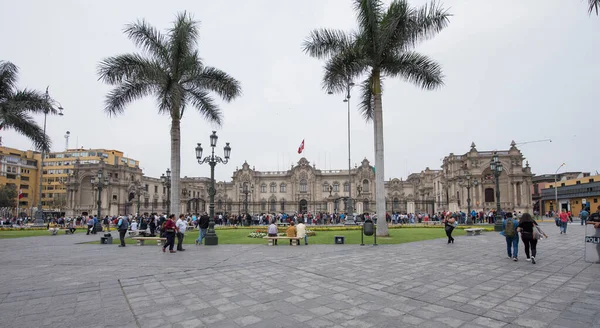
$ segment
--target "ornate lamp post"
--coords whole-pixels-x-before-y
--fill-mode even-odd
[[[145,190],[145,187],[143,187],[140,181],[136,181],[135,188],[136,186],[135,190],[137,197],[137,216],[140,217],[140,208],[141,202],[140,198],[142,194]]]
[[[209,197],[210,201],[209,208],[209,226],[205,238],[205,245],[218,245],[218,237],[214,229],[215,222],[214,219],[214,197],[216,193],[214,175],[214,169],[217,163],[227,164],[230,157],[231,149],[228,142],[224,148],[224,159],[215,155],[215,149],[218,138],[214,130],[210,136],[210,145],[212,149],[211,155],[208,156],[202,159],[202,155],[203,149],[200,143],[198,143],[195,149],[197,161],[201,165],[205,163],[209,163],[211,170],[211,178],[209,190]]]
[[[97,175],[97,177],[92,177],[91,180],[92,185],[96,187],[98,191],[98,195],[97,204],[98,207],[97,212],[97,217],[99,221],[101,218],[101,209],[102,201],[101,197],[102,191],[105,187],[109,185],[109,178],[106,176],[104,176],[103,169],[99,169]]]
[[[497,153],[494,153],[492,159],[490,163],[490,168],[495,177],[496,191],[496,212],[494,230],[497,231],[502,231],[502,220],[500,200],[500,196],[499,177],[503,169],[502,164],[499,159]]]
[[[42,149],[41,153],[40,168],[39,193],[38,206],[37,210],[35,214],[35,224],[40,225],[44,224],[44,217],[42,204],[43,184],[43,180],[44,160],[46,155],[44,150]],[[47,105],[43,111],[44,113],[44,122],[43,131],[46,136],[46,129],[47,115],[50,113],[56,113],[60,116],[63,116],[63,109],[62,105],[58,102],[50,98],[48,91],[49,87],[46,87],[45,98]]]
[[[161,183],[166,187],[167,191],[167,215],[173,214],[172,213],[170,205],[170,199],[171,179],[171,170],[168,168],[166,171],[166,175],[164,174],[161,175]]]
[[[557,169],[555,172],[554,179],[555,200],[555,202],[556,209],[554,209],[555,215],[556,218],[559,214],[560,214],[562,210],[559,206],[557,194],[557,182],[558,172],[560,169],[562,167],[566,165],[566,163],[562,163]]]
[[[247,182],[243,182],[245,183],[240,184],[239,188],[240,194],[242,194],[245,196],[244,201],[244,207],[245,217],[247,217],[248,213],[248,196],[254,192],[254,186],[253,184],[249,187]],[[247,226],[250,226],[250,220],[247,220]]]
[[[473,178],[468,171],[465,171],[465,175],[463,177],[459,178],[458,182],[459,186],[464,186],[467,190],[467,204],[468,210],[466,214],[467,220],[466,224],[473,224],[472,219],[470,214],[471,212],[471,204],[470,191],[471,187],[476,186],[480,183],[479,182],[477,178]]]

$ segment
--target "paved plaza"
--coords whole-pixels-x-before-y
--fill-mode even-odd
[[[365,246],[351,245],[268,246],[264,245],[221,245],[214,247],[187,245],[187,251],[164,255],[156,245],[118,247],[114,245],[80,244],[101,237],[80,234],[0,240],[0,326],[7,327],[421,327],[600,327],[600,265],[583,262],[583,228],[577,223],[569,226],[568,235],[560,235],[554,224],[544,223],[544,228],[551,238],[538,243],[538,265],[526,261],[521,243],[519,263],[507,259],[504,238],[491,231],[481,236],[457,237],[455,244],[449,245],[442,239],[396,245]]]

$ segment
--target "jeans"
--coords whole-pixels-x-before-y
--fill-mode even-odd
[[[512,257],[517,258],[518,256],[518,249],[519,239],[517,234],[516,236],[512,237],[506,237],[507,249],[507,251],[508,257]]]
[[[581,225],[585,225],[586,223],[586,219],[588,218],[581,218]]]
[[[564,233],[566,233],[567,230],[568,220],[566,222],[562,222],[561,220],[560,225],[560,231]]]
[[[207,231],[207,229],[204,229],[200,228],[199,231],[199,236],[196,241],[199,243],[197,244],[202,244],[202,240],[205,238]]]
[[[184,238],[184,233],[178,232],[177,235],[177,250],[181,250],[183,249],[182,245]]]
[[[305,234],[304,239],[305,245],[308,245],[308,236],[309,235]]]
[[[119,234],[121,245],[121,246],[125,246],[125,237],[127,230],[119,230]]]

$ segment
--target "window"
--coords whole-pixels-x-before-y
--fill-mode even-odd
[[[271,183],[270,186],[270,191],[271,193],[275,193],[276,191],[276,187],[277,187],[276,183]]]
[[[281,205],[280,209],[283,213],[285,210],[285,199],[282,199],[281,201]]]
[[[117,199],[117,195],[113,195],[112,197],[113,201],[117,201],[118,197]]]
[[[6,175],[7,179],[16,179],[16,175],[12,174],[8,174]]]
[[[305,180],[301,180],[299,186],[299,192],[303,192],[301,193],[307,192],[307,181]]]
[[[267,188],[266,184],[262,183],[264,184],[261,184],[260,189],[261,193],[265,193],[267,192]],[[266,211],[266,207],[265,205],[265,209]]]
[[[485,202],[494,202],[495,200],[494,194],[494,190],[491,188],[486,188],[484,194],[485,192]]]
[[[280,193],[285,193],[286,191],[286,185],[285,183],[281,183],[280,186]]]
[[[339,185],[337,182],[333,184],[333,192],[339,192]]]
[[[22,193],[22,197],[28,197],[28,193]]]
[[[394,198],[393,201],[392,208],[395,209],[399,207],[399,202],[398,198]]]
[[[149,185],[147,184],[145,184],[145,191],[148,192],[149,190]]]
[[[565,185],[565,183],[561,183],[561,187],[564,187]]]
[[[589,179],[589,183],[593,183],[594,181],[593,177],[592,179]]]
[[[365,179],[362,184],[363,184],[362,189],[362,191],[360,192],[364,193],[369,192],[369,181]]]
[[[348,182],[345,182],[344,185],[344,192],[349,192],[350,188],[350,186]]]
[[[146,207],[146,209],[149,205],[149,198],[145,198],[144,201],[144,207]]]
[[[366,198],[363,202],[363,212],[368,212],[369,210],[369,200],[367,199]]]
[[[154,193],[158,193],[158,186],[155,185],[154,188]]]
[[[581,184],[581,181],[576,181],[577,186],[578,185]]]
[[[21,185],[20,188],[23,189],[27,189],[30,187],[27,185]]]
[[[323,192],[328,192],[329,190],[329,185],[328,183],[324,183],[323,186]]]
[[[270,204],[270,212],[275,212],[276,210],[276,201],[275,199],[271,199]]]
[[[262,202],[261,200],[261,211],[266,211],[267,207],[267,202],[263,200]],[[265,188],[266,190],[266,185]]]
[[[223,204],[222,200],[218,200],[217,204],[217,208],[222,209]]]
[[[163,187],[162,192],[164,194],[166,194],[166,187]]]
[[[594,203],[598,203],[598,199],[596,198],[594,198]]]

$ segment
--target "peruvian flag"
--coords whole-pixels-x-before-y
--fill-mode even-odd
[[[304,148],[304,139],[303,139],[298,149],[298,154],[301,154],[303,152]]]
[[[20,199],[24,197],[22,191],[23,190],[19,190],[18,200],[19,199]]]

